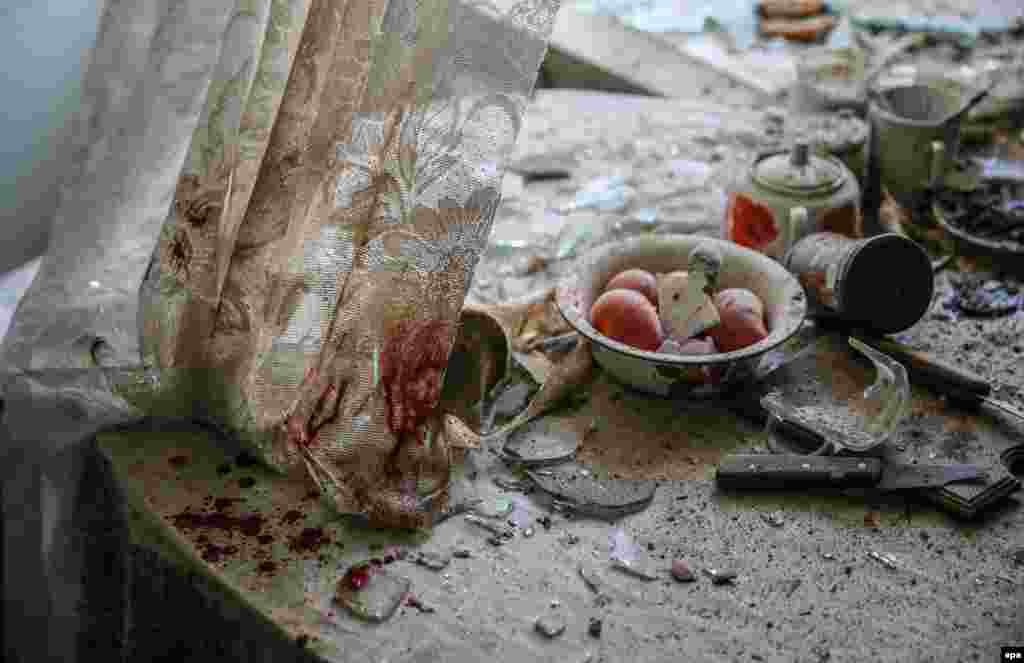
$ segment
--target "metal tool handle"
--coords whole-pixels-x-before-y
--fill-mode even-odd
[[[979,376],[941,360],[910,349],[891,339],[862,335],[858,339],[901,362],[906,368],[913,382],[928,386],[955,399],[978,403],[992,392],[991,385]]]
[[[724,487],[790,487],[796,484],[821,484],[838,486],[875,485],[880,481],[882,474],[881,461],[876,458],[849,458],[830,456],[784,455],[731,455],[723,458],[719,465],[716,476],[717,483]]]

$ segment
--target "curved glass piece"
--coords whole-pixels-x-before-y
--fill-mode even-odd
[[[847,452],[866,452],[886,442],[909,412],[910,400],[910,387],[906,369],[897,361],[850,336],[849,345],[871,361],[875,369],[876,379],[862,391],[862,399],[856,402],[850,401],[844,411],[815,404],[794,406],[777,389],[765,395],[759,402],[768,414],[765,428],[768,445],[773,452],[817,455]]]

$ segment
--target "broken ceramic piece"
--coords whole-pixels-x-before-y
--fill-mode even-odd
[[[406,578],[390,574],[382,567],[366,562],[352,566],[338,582],[336,587],[335,602],[345,608],[356,617],[373,622],[384,622],[393,615],[411,588],[411,582]]]
[[[718,279],[721,269],[723,258],[721,250],[713,242],[703,242],[692,249],[688,257],[687,269],[690,274],[701,274],[705,282],[704,292],[710,296],[718,287]]]
[[[703,272],[676,271],[666,274],[658,274],[657,280],[659,315],[666,336],[680,342],[693,337],[717,325],[719,321],[717,310],[705,290],[708,286],[708,280]]]
[[[503,448],[503,452],[509,460],[531,466],[539,466],[565,462],[574,456],[580,444],[579,436],[572,428],[572,421],[547,418],[539,418],[526,424],[510,433]]]
[[[614,519],[643,510],[651,503],[656,490],[656,482],[652,480],[596,479],[586,468],[574,463],[567,463],[547,469],[543,474],[536,471],[527,471],[528,476],[544,491],[568,506],[576,514],[608,519]]]

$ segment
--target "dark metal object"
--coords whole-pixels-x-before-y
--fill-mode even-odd
[[[839,325],[840,333],[831,333],[818,322],[814,344],[778,363],[773,363],[757,382],[734,394],[734,398],[725,402],[732,410],[756,424],[764,425],[768,414],[759,401],[770,391],[781,390],[784,396],[796,399],[800,405],[805,394],[815,394],[817,399],[830,399],[831,374],[858,371],[859,362],[846,348],[845,334],[850,333],[847,326]],[[1021,488],[1021,482],[1014,474],[1024,467],[1024,446],[1008,426],[991,429],[986,425],[985,444],[971,451],[965,459],[990,472],[990,479],[984,483],[954,483],[938,488],[920,490],[921,495],[955,517],[973,520]],[[922,455],[930,446],[926,445],[909,449],[889,447],[883,450],[886,457],[901,462],[925,459]],[[809,451],[821,446],[821,436],[805,435],[802,442],[799,429],[795,424],[792,428],[801,449]],[[817,358],[823,351],[829,359],[820,366]],[[894,353],[889,347],[876,346],[891,357]],[[874,337],[861,335],[861,339],[870,345]],[[915,383],[913,365],[905,365]],[[778,426],[775,432],[787,435],[783,426]],[[818,374],[825,369],[829,375]]]
[[[783,265],[798,278],[805,290],[812,315],[838,317],[851,323],[866,326],[884,334],[899,332],[916,324],[927,312],[930,307],[934,290],[934,276],[931,261],[923,249],[911,240],[898,234],[889,233],[858,241],[833,232],[809,234],[797,242],[783,258]],[[878,269],[883,264],[888,269]]]
[[[945,189],[934,194],[930,211],[939,225],[953,236],[971,246],[998,253],[1024,254],[1024,207],[1019,194],[1014,192],[1015,185],[998,182],[982,182],[975,190],[965,191]]]
[[[871,487],[881,492],[937,487],[958,481],[986,479],[987,474],[974,465],[906,465],[886,463],[876,458],[781,455],[734,455],[723,458],[715,475],[719,486],[731,488],[797,488],[807,485],[846,487]]]

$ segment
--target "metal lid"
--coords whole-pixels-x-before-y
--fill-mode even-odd
[[[760,185],[779,193],[790,195],[824,195],[834,192],[842,186],[846,176],[845,169],[835,159],[822,157],[811,154],[807,143],[801,142],[796,144],[791,152],[781,152],[764,156],[755,163],[753,170],[753,179]]]
[[[898,333],[912,327],[926,315],[931,306],[934,293],[934,273],[929,256],[921,247],[908,238],[891,232],[860,241],[840,267],[839,303],[844,318],[882,334]],[[890,269],[879,269],[880,265],[890,266]]]

